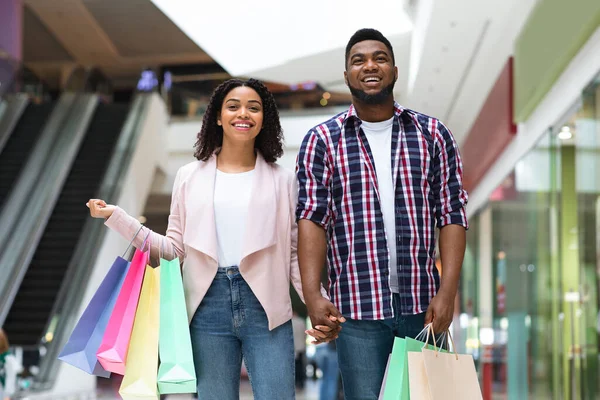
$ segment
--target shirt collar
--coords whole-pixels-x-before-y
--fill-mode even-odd
[[[353,104],[352,103],[343,121],[344,125],[348,120],[354,119],[354,118],[359,121],[360,121],[355,108]],[[408,110],[402,106],[398,103],[394,101],[394,115],[398,117],[404,112]]]

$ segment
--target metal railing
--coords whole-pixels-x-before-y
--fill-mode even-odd
[[[29,103],[29,96],[25,94],[16,94],[4,100],[0,100],[0,108],[2,109],[0,113],[0,153],[1,153],[13,130],[16,126],[18,122]]]
[[[100,249],[98,245],[106,233],[105,227],[90,218],[86,222],[76,246],[48,323],[47,332],[52,330],[52,340],[46,344],[46,352],[40,364],[40,371],[34,383],[33,390],[43,390],[51,387],[55,380],[58,369],[56,368],[57,358],[76,322],[78,312],[87,287],[86,283],[93,271],[89,264],[95,260]],[[127,172],[140,135],[143,123],[146,118],[149,99],[149,95],[137,95],[134,100],[130,111],[120,135],[97,195],[98,198],[118,198],[122,190],[124,177]]]
[[[78,95],[69,93],[62,96],[57,107],[43,133],[0,214],[0,274],[4,279],[0,280],[0,325],[3,324],[52,211],[60,193],[61,189],[89,125],[97,104],[97,96],[88,94]]]

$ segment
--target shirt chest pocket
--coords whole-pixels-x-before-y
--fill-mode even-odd
[[[428,139],[427,137],[419,132],[406,139],[404,151],[402,153],[404,159],[400,166],[399,173],[407,172],[411,184],[416,193],[425,186],[429,187],[433,184],[435,177],[435,167],[433,163],[434,160],[432,156],[434,149],[433,141]]]

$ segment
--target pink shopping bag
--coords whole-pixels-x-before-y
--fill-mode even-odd
[[[129,269],[125,278],[103,337],[102,342],[97,352],[97,357],[99,362],[105,370],[122,375],[125,375],[125,366],[129,343],[134,321],[143,280],[145,268],[149,260],[149,251],[150,245],[147,251],[136,250]],[[141,248],[144,250],[147,238]]]

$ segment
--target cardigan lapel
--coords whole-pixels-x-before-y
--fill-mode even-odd
[[[275,187],[275,181],[272,166],[267,163],[259,152],[257,156],[251,196],[247,213],[242,260],[251,254],[276,244],[277,239],[276,235],[277,211],[278,194]]]
[[[188,181],[185,199],[187,216],[184,237],[184,242],[190,246],[218,261],[218,244],[216,232],[214,209],[214,195],[216,171],[216,156],[212,156],[209,160],[200,164]],[[243,246],[242,259],[256,252],[274,245],[277,241],[276,233],[278,193],[275,187],[275,181],[272,168],[258,152],[257,156],[251,194],[246,221]]]
[[[185,202],[186,212],[186,225],[184,235],[184,242],[190,246],[218,261],[218,247],[215,222],[214,209],[214,193],[216,170],[216,156],[213,155],[210,159],[205,162],[199,162],[199,167],[193,172],[188,181],[186,188]]]

